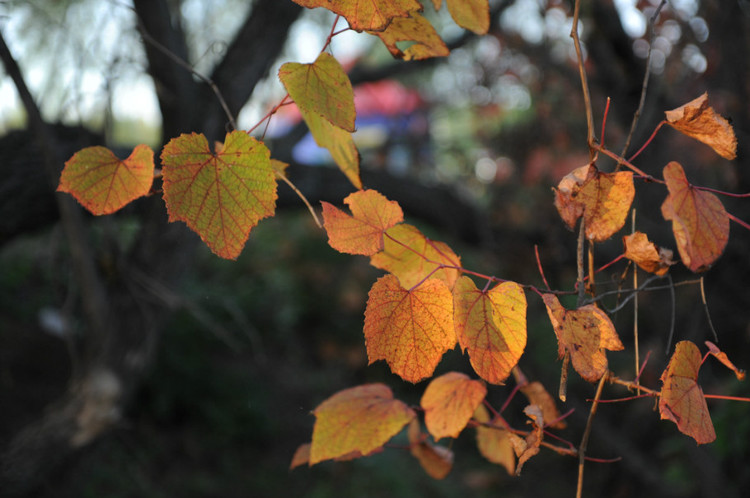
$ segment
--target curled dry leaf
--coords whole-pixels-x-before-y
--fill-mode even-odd
[[[671,220],[673,232],[680,256],[684,265],[694,272],[701,272],[707,270],[720,256],[726,246],[729,236],[729,218],[720,200],[712,193],[699,190],[690,185],[680,164],[673,161],[666,166],[663,173],[669,193],[661,208],[663,217],[667,220]]]
[[[592,305],[583,306],[575,310],[568,310],[563,307],[556,296],[552,294],[544,294],[543,299],[557,338],[559,357],[563,357],[566,350],[569,352],[574,369],[587,381],[592,382],[599,380],[606,371],[608,366],[605,350],[615,351],[622,350],[623,346],[612,323],[605,312]]]
[[[487,410],[483,405],[479,405],[474,415],[474,419],[483,424],[488,424],[493,427],[489,427],[482,425],[478,425],[476,437],[479,451],[490,462],[501,465],[505,468],[509,475],[513,475],[515,471],[516,455],[510,439],[510,434],[502,425],[499,421],[491,421],[490,416]]]
[[[370,256],[382,250],[384,246],[383,237],[385,230],[403,221],[403,213],[397,201],[390,201],[381,194],[373,190],[356,191],[343,200],[350,208],[352,215],[347,214],[327,202],[322,202],[323,209],[324,227],[328,235],[330,246],[342,253],[355,254]]]
[[[544,420],[541,408],[535,405],[529,405],[524,408],[524,412],[530,419],[534,429],[523,439],[515,434],[510,434],[509,436],[515,452],[518,458],[515,474],[520,475],[523,465],[532,457],[539,453],[543,437]]]
[[[467,375],[457,372],[449,372],[432,380],[425,390],[420,403],[425,412],[425,424],[430,434],[434,437],[436,441],[443,437],[449,437],[456,438],[466,426],[477,408],[486,396],[487,390],[483,382],[470,379]]]
[[[690,102],[673,110],[666,111],[666,118],[668,123],[677,130],[710,146],[720,155],[725,158],[731,160],[736,158],[737,140],[733,129],[727,120],[717,113],[708,105],[708,93],[704,94]]]
[[[695,439],[698,444],[710,443],[716,439],[715,433],[702,389],[697,383],[698,372],[702,361],[702,356],[696,345],[689,341],[682,341],[676,344],[675,351],[667,367],[661,377],[663,385],[659,402],[659,408],[661,419],[672,420],[681,432]]]
[[[669,267],[675,264],[673,260],[673,251],[669,249],[658,247],[650,241],[649,242],[647,235],[641,232],[635,232],[622,238],[625,249],[625,257],[636,263],[639,267],[645,271],[661,276],[667,273]]]
[[[430,22],[417,12],[412,12],[409,18],[395,18],[384,31],[370,33],[379,37],[394,57],[406,60],[421,60],[436,57],[443,57],[449,55],[450,51],[443,41],[439,36]],[[397,43],[406,41],[414,43],[402,51],[397,45]]]
[[[443,281],[430,278],[412,290],[405,290],[394,275],[386,275],[378,280],[370,291],[365,313],[364,332],[369,363],[382,359],[386,361],[393,372],[407,381],[414,383],[432,375],[443,354],[455,346],[456,339],[453,321],[453,302],[451,293]]]
[[[416,416],[415,412],[404,403],[393,398],[391,390],[383,384],[369,384],[343,390],[333,395],[318,406],[313,412],[316,417],[314,426],[309,458],[309,464],[313,465],[323,460],[339,458],[358,452],[362,456],[370,454],[388,441]]]
[[[746,373],[745,371],[740,369],[733,364],[729,359],[727,355],[719,349],[716,345],[709,341],[705,341],[705,343],[709,349],[709,353],[719,360],[724,365],[735,373],[737,379],[741,381],[745,379]]]

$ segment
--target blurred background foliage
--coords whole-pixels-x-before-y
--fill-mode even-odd
[[[577,462],[544,450],[524,467],[521,477],[512,477],[478,456],[470,429],[450,445],[457,455],[454,469],[444,481],[431,480],[407,452],[403,434],[385,452],[365,459],[287,470],[295,449],[311,437],[314,407],[337,390],[368,382],[385,382],[406,402],[417,405],[424,386],[405,385],[381,362],[368,366],[361,330],[368,289],[380,274],[362,258],[336,254],[298,201],[255,228],[241,257],[235,262],[220,260],[198,245],[174,282],[145,279],[160,300],[165,320],[142,379],[115,428],[63,462],[33,486],[33,497],[206,496],[573,496]],[[554,209],[550,188],[572,169],[587,163],[585,120],[570,37],[571,2],[559,0],[492,1],[492,33],[479,39],[467,35],[426,2],[427,13],[453,50],[445,60],[414,64],[395,63],[374,38],[350,33],[334,38],[333,52],[358,80],[358,140],[365,184],[385,176],[406,189],[382,192],[406,205],[413,192],[450,191],[452,202],[470,207],[479,228],[471,236],[407,210],[407,221],[452,247],[470,269],[541,287],[533,246],[538,245],[547,278],[554,288],[570,288],[575,280],[575,235],[565,230]],[[649,47],[653,74],[635,143],[641,145],[666,111],[708,90],[713,107],[732,118],[740,140],[739,160],[727,164],[703,146],[663,130],[638,163],[656,176],[669,159],[681,161],[695,183],[732,191],[750,191],[746,148],[750,70],[747,1],[673,0],[663,8],[650,37],[648,23],[659,1],[583,1],[583,36],[597,122],[609,96],[612,101],[605,140],[615,151],[622,146],[637,105]],[[23,71],[46,121],[87,128],[109,147],[125,150],[142,141],[159,149],[166,140],[157,92],[130,3],[104,0],[10,1],[0,3],[0,29]],[[0,437],[3,446],[67,390],[88,359],[81,352],[86,326],[78,303],[81,293],[69,263],[69,248],[59,225],[44,219],[30,230],[4,234],[0,242]],[[744,496],[750,488],[750,421],[746,404],[712,400],[709,405],[719,439],[702,448],[657,417],[650,399],[599,407],[588,454],[621,462],[587,464],[586,496]],[[741,368],[750,364],[747,233],[734,226],[726,254],[706,276],[707,302],[723,348]],[[210,74],[218,68],[246,16],[262,1],[167,0],[187,43],[187,56],[198,72]],[[678,339],[711,340],[697,286],[677,287],[674,310],[668,290],[643,293],[640,298],[641,349],[652,353],[641,381],[658,389],[672,317]],[[333,19],[319,9],[300,13],[278,58],[239,113],[239,127],[250,128],[284,95],[275,75],[281,62],[314,60]],[[146,222],[137,207],[106,219],[86,220],[103,278],[118,281],[118,256],[136,246]],[[331,172],[330,158],[311,144],[293,107],[285,107],[271,122],[266,134],[274,155],[294,163],[292,172]],[[555,392],[559,376],[556,343],[541,301],[529,294],[529,344],[520,364],[527,376]],[[0,72],[0,161],[20,168],[32,146],[20,136],[28,123],[10,79]],[[638,183],[637,222],[659,245],[674,247],[671,232],[658,211],[665,193],[656,186]],[[594,388],[571,374],[568,408],[576,409],[561,436],[577,445]],[[700,372],[705,392],[748,397],[748,387],[709,359]],[[627,349],[632,347],[632,307],[612,317]],[[446,355],[436,373],[470,369],[465,356],[454,350]],[[611,368],[624,378],[633,378],[631,356],[610,353]],[[597,262],[602,265],[622,252],[619,239],[598,246]],[[507,410],[510,423],[523,427],[523,400],[515,398]],[[624,263],[602,278],[599,290],[616,289]],[[747,202],[725,200],[729,212],[750,220]],[[491,387],[488,400],[499,408],[511,387]],[[630,395],[615,386],[604,391],[606,399]],[[676,266],[674,281],[693,278]],[[3,189],[6,204],[12,205],[14,189]],[[180,227],[193,247],[198,239]]]

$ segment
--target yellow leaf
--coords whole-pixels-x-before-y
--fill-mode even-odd
[[[659,248],[648,239],[647,235],[641,232],[634,232],[634,233],[623,237],[623,241],[625,249],[625,257],[636,263],[639,267],[648,272],[661,276],[667,273],[671,265],[675,264],[672,258],[674,253],[671,250],[663,248]]]
[[[383,31],[370,33],[379,36],[393,56],[407,60],[421,60],[433,57],[441,57],[449,55],[449,50],[430,23],[423,16],[413,11],[410,18],[397,18]],[[415,42],[403,51],[397,46],[397,42],[406,42],[404,41]]]
[[[448,9],[454,21],[460,26],[470,30],[479,35],[486,34],[489,28],[490,20],[489,4],[487,0],[446,0]]]
[[[450,471],[454,460],[453,452],[448,448],[441,446],[434,445],[426,441],[426,437],[421,431],[418,421],[415,418],[410,424],[408,432],[411,454],[419,461],[421,466],[430,477],[439,480],[445,478]]]
[[[478,449],[484,458],[493,463],[501,465],[505,468],[509,475],[513,475],[515,471],[516,457],[513,446],[509,437],[510,433],[497,421],[493,421],[491,424],[494,428],[486,427],[481,425],[477,426],[477,432],[476,436]],[[488,411],[483,405],[479,405],[474,415],[475,419],[480,422],[490,424],[490,417]]]
[[[450,372],[432,380],[424,392],[420,403],[425,412],[425,424],[427,429],[436,441],[443,437],[449,437],[456,438],[465,427],[475,411],[486,395],[487,390],[482,382],[470,379],[467,375],[457,372]]]
[[[554,399],[540,382],[534,381],[520,387],[521,392],[526,396],[530,404],[541,407],[546,426],[557,429],[564,429],[566,426],[565,420],[557,420],[561,416],[558,410]],[[549,424],[556,419],[555,424]]]
[[[731,160],[736,158],[737,140],[732,127],[727,120],[715,112],[708,104],[708,93],[704,94],[690,102],[673,110],[666,111],[666,118],[668,123],[677,130],[710,146],[720,155],[725,158]]]
[[[298,4],[308,8],[323,7],[346,18],[351,28],[357,31],[381,31],[387,27],[394,18],[401,17],[408,17],[410,12],[423,10],[421,4],[416,0],[293,0]]]
[[[360,157],[351,133],[332,124],[317,113],[301,113],[314,139],[319,146],[327,149],[330,153],[333,159],[339,168],[357,189],[362,189],[359,166]]]

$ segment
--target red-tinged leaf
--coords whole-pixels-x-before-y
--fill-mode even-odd
[[[65,164],[57,191],[70,193],[87,209],[95,215],[103,215],[115,212],[134,200],[149,193],[153,182],[154,172],[153,150],[149,147],[142,144],[136,147],[127,159],[121,161],[107,148],[99,146],[85,148],[73,155]]]
[[[343,202],[349,206],[351,212],[351,216],[328,203],[322,201],[324,224],[331,247],[342,253],[355,254],[370,256],[382,250],[384,245],[383,240],[383,233],[389,228],[403,221],[403,213],[397,201],[390,201],[381,194],[373,190],[365,190],[352,193]]]
[[[422,467],[428,475],[435,479],[440,480],[447,476],[452,467],[454,458],[452,451],[446,447],[434,445],[426,441],[426,436],[421,431],[418,421],[415,419],[409,424],[408,434],[410,445],[410,452],[420,463]]]
[[[323,7],[346,18],[351,28],[357,31],[381,31],[389,25],[392,19],[399,17],[408,17],[410,12],[423,10],[421,4],[416,0],[293,0],[298,4],[308,8]]]
[[[449,437],[456,438],[465,427],[479,405],[486,396],[487,390],[482,382],[470,379],[467,375],[457,372],[450,372],[432,380],[424,392],[420,403],[425,412],[425,424],[430,434],[434,437],[436,441],[443,437]]]
[[[362,189],[362,185],[360,177],[359,162],[360,160],[359,153],[353,140],[351,133],[332,124],[317,113],[301,113],[314,139],[319,146],[327,149],[330,153],[337,166],[357,189]]]
[[[240,254],[252,228],[262,219],[274,215],[277,186],[269,152],[265,145],[241,131],[235,131],[226,135],[223,149],[217,153],[212,153],[204,136],[195,133],[172,139],[164,148],[162,153],[164,198],[166,203],[170,221],[183,221],[198,234],[214,253],[223,258],[234,259]]]
[[[718,154],[727,159],[731,160],[736,158],[737,140],[733,129],[727,120],[715,112],[708,104],[708,93],[704,94],[690,102],[678,108],[665,113],[668,124],[684,134],[696,139],[712,147]]]
[[[510,433],[497,421],[490,422],[490,417],[488,411],[483,405],[479,405],[474,415],[474,419],[485,424],[489,424],[495,428],[478,425],[476,437],[478,449],[484,458],[493,463],[501,465],[505,468],[509,475],[513,475],[515,471],[516,457],[513,445],[509,437]]]
[[[425,18],[416,12],[412,12],[409,18],[395,18],[385,31],[371,33],[381,38],[392,55],[405,60],[421,60],[434,57],[443,57],[449,55],[450,51],[433,27]],[[396,44],[403,41],[415,42],[403,51]]]
[[[574,369],[587,381],[592,382],[598,381],[606,371],[608,366],[605,350],[615,351],[624,349],[612,323],[606,313],[592,305],[587,305],[575,310],[568,310],[562,307],[557,297],[552,294],[544,294],[543,298],[549,316],[558,340],[559,356],[562,358],[566,350],[569,352]]]
[[[489,28],[490,18],[489,5],[488,0],[446,0],[448,9],[453,19],[458,25],[479,35],[486,34]]]
[[[728,368],[734,372],[738,380],[742,381],[745,379],[746,373],[745,371],[740,369],[733,364],[729,359],[727,355],[719,349],[716,345],[709,341],[705,341],[705,343],[709,349],[709,353],[719,360],[723,364]]]
[[[540,382],[535,381],[521,386],[520,391],[526,396],[531,405],[535,405],[540,407],[542,411],[545,423],[549,427],[556,429],[564,429],[567,425],[564,420],[558,420],[560,414],[558,410],[554,399]],[[554,421],[556,422],[549,424]]]
[[[479,291],[469,277],[464,276],[459,278],[454,287],[454,319],[458,341],[463,351],[468,351],[471,363],[476,373],[483,379],[494,384],[501,384],[509,375],[523,353],[526,343],[526,299],[522,288],[514,282],[505,282],[488,291]]]
[[[310,451],[309,464],[313,465],[321,461],[341,457],[357,451],[362,455],[367,455],[378,449],[395,435],[416,416],[415,412],[404,403],[393,398],[392,390],[382,384],[369,384],[340,391],[321,403],[314,411],[316,417]]]
[[[585,165],[574,170],[568,174],[559,182],[558,187],[553,189],[555,196],[554,203],[561,217],[569,229],[573,230],[575,227],[579,218],[583,215],[584,209],[584,205],[576,200],[581,185],[596,171],[588,165]]]
[[[681,432],[695,439],[698,444],[710,443],[716,439],[715,432],[701,387],[697,383],[698,372],[702,361],[702,356],[696,345],[689,341],[681,341],[677,345],[668,365],[661,377],[663,385],[659,402],[659,408],[661,419],[672,420]]]
[[[647,235],[641,232],[635,232],[622,238],[625,249],[625,257],[633,261],[642,269],[648,272],[661,276],[665,274],[674,263],[672,250],[664,248],[659,248],[648,239]]]
[[[541,408],[535,405],[529,405],[524,408],[524,413],[531,419],[534,429],[523,439],[515,434],[509,434],[510,441],[518,458],[517,466],[515,471],[516,475],[520,475],[523,465],[532,457],[539,453],[543,437],[544,420]]]
[[[666,166],[663,173],[669,193],[661,208],[663,217],[672,223],[673,232],[683,264],[694,272],[702,272],[708,269],[720,256],[726,246],[729,236],[729,218],[720,200],[712,193],[699,190],[690,185],[680,164],[673,161]]]
[[[386,230],[384,240],[384,251],[371,256],[371,264],[376,267],[387,271],[395,275],[404,287],[408,289],[419,283],[428,277],[442,280],[452,289],[459,274],[460,259],[444,242],[434,241],[427,238],[414,226],[402,223]],[[438,269],[442,265],[446,265],[450,267]]]
[[[355,119],[356,115],[353,89],[349,78],[336,58],[326,52],[322,52],[313,64],[287,63],[280,68],[278,76],[292,99],[303,113],[317,113],[334,125],[349,132],[355,131]]]
[[[309,462],[311,443],[304,443],[298,447],[293,456],[289,469],[291,470],[299,466],[308,464]]]
[[[453,322],[453,306],[451,293],[443,281],[435,279],[429,279],[412,290],[405,290],[394,275],[386,275],[378,280],[371,289],[365,313],[364,332],[369,363],[382,359],[388,363],[393,373],[410,382],[415,383],[432,375],[443,354],[455,346],[456,340]]]

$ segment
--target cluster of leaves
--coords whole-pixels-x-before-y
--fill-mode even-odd
[[[540,296],[557,339],[565,376],[568,363],[587,382],[608,380],[637,388],[659,399],[659,414],[701,444],[715,438],[704,395],[696,380],[703,360],[695,343],[679,342],[663,375],[661,391],[618,379],[609,372],[606,352],[624,349],[613,324],[594,299],[571,310],[562,306],[557,295],[584,292],[545,290],[462,268],[461,259],[447,244],[429,239],[415,227],[406,223],[398,203],[362,186],[359,173],[359,155],[352,139],[356,115],[351,82],[338,61],[325,50],[335,33],[335,21],[327,43],[313,64],[286,63],[278,75],[288,94],[267,117],[291,99],[298,107],[316,142],[327,150],[357,190],[343,200],[350,212],[322,202],[324,225],[331,246],[339,252],[369,257],[372,265],[387,272],[371,288],[365,313],[364,334],[369,363],[384,359],[394,373],[413,384],[432,377],[444,353],[460,344],[479,380],[453,371],[429,381],[417,410],[394,397],[390,389],[382,384],[363,385],[336,393],[316,408],[312,442],[299,447],[291,466],[364,456],[378,451],[408,424],[409,449],[431,476],[442,479],[449,471],[454,457],[449,448],[430,443],[417,414],[422,411],[426,432],[436,440],[458,437],[465,428],[474,426],[480,453],[515,474],[543,445],[563,454],[577,455],[574,445],[563,447],[544,441],[548,431],[566,426],[550,393],[538,382],[527,382],[517,365],[526,348],[526,289]],[[283,164],[272,159],[267,146],[244,131],[231,131],[212,151],[204,135],[192,134],[173,138],[161,152],[161,172],[155,172],[152,149],[140,144],[126,160],[119,159],[101,146],[81,150],[66,163],[58,190],[70,193],[94,214],[108,214],[151,192],[155,175],[163,177],[163,195],[171,221],[184,221],[218,256],[233,259],[239,255],[252,228],[263,218],[274,215],[277,180],[287,181]],[[616,160],[619,168],[613,173],[600,172],[594,159],[566,176],[555,189],[554,202],[564,223],[573,230],[578,225],[590,245],[609,239],[622,229],[635,195],[634,179],[662,183],[668,188],[661,215],[671,223],[681,262],[693,272],[705,272],[720,256],[728,240],[730,218],[715,194],[689,183],[681,165],[673,161],[664,168],[662,180],[647,174],[598,143],[592,151]],[[306,7],[323,7],[348,20],[349,28],[379,36],[394,56],[409,60],[446,55],[448,50],[422,12],[422,5],[415,0],[293,0]],[[665,124],[712,147],[725,158],[734,158],[737,143],[730,125],[709,106],[707,94],[666,114]],[[513,428],[486,400],[487,384],[502,385],[512,373],[529,403],[523,410],[532,430]],[[623,256],[651,274],[663,277],[674,263],[672,250],[656,247],[644,233],[635,232],[623,238]],[[448,10],[458,25],[481,34],[489,28],[488,0],[447,0]],[[742,378],[743,374],[711,343],[708,351]],[[396,44],[404,40],[412,43],[403,52]]]

